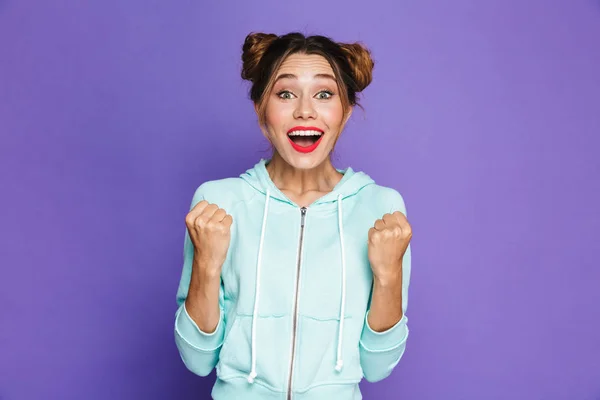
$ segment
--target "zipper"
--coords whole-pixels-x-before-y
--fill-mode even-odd
[[[301,207],[301,226],[298,253],[296,275],[296,279],[293,314],[292,337],[292,346],[290,362],[287,399],[292,400],[292,379],[293,375],[296,346],[296,337],[298,310],[298,299],[300,279],[300,272],[301,264],[305,222],[307,207]]]

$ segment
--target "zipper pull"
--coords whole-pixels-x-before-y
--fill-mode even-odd
[[[304,226],[306,213],[307,209],[306,207],[302,207],[301,210],[301,227],[303,228]]]

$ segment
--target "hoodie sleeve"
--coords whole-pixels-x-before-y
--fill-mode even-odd
[[[221,347],[223,343],[225,331],[224,293],[222,282],[219,292],[220,319],[214,332],[208,333],[202,331],[190,317],[185,307],[185,301],[187,297],[191,278],[193,255],[193,246],[187,229],[186,228],[184,244],[184,263],[176,298],[178,308],[175,315],[175,322],[174,326],[175,342],[182,360],[186,367],[192,372],[201,376],[207,376],[217,364]],[[190,209],[202,199],[200,187],[196,192]]]
[[[408,300],[408,292],[411,270],[411,246],[409,245],[403,259],[402,306],[403,312],[403,316],[394,326],[383,332],[375,332],[368,324],[368,311],[366,315],[359,345],[361,365],[365,379],[370,382],[374,382],[379,381],[389,376],[402,357],[404,353],[409,332],[406,313]],[[394,191],[393,204],[390,211],[400,211],[406,215],[406,210],[404,202],[401,195]],[[370,299],[368,309],[369,311],[370,307]]]

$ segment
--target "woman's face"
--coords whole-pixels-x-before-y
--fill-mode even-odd
[[[327,60],[319,55],[291,54],[282,64],[276,74],[276,81],[266,101],[266,135],[282,158],[293,167],[301,169],[309,169],[317,166],[327,159],[350,113],[345,118],[340,95],[333,70]]]

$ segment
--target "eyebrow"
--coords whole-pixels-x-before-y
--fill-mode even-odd
[[[332,75],[327,73],[321,73],[313,75],[315,78],[328,79],[332,80],[337,83],[336,77]],[[289,73],[285,73],[287,74],[282,74],[277,77],[274,83],[275,83],[281,79],[297,79],[296,75]]]

